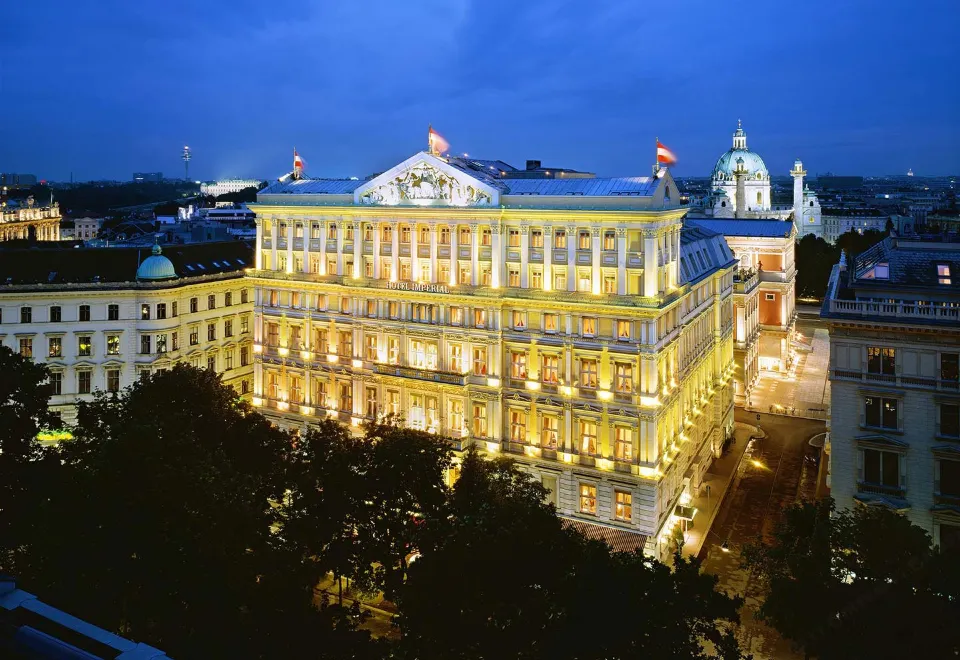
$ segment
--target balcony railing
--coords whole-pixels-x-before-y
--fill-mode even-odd
[[[373,364],[373,372],[378,374],[406,378],[410,378],[432,382],[457,385],[465,385],[467,380],[467,375],[459,373],[436,371],[392,365],[380,364]]]
[[[881,302],[831,299],[829,303],[829,312],[837,314],[844,314],[902,319],[908,320],[960,322],[960,306],[950,303],[931,302],[927,303],[905,302]]]
[[[858,492],[890,496],[902,499],[905,498],[905,489],[898,486],[891,486],[880,484],[862,482],[858,482]]]
[[[734,293],[743,294],[747,293],[756,288],[759,282],[759,274],[753,270],[742,269],[734,275]]]
[[[867,383],[876,383],[892,385],[899,387],[934,389],[941,391],[960,391],[960,381],[940,379],[929,377],[902,375],[880,374],[848,369],[832,369],[830,379],[855,381]]]

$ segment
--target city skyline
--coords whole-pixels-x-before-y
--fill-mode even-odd
[[[429,122],[450,141],[452,153],[501,159],[521,167],[525,159],[607,175],[648,175],[657,136],[679,155],[676,176],[707,176],[739,119],[773,175],[786,175],[797,156],[814,172],[877,175],[914,171],[918,175],[944,175],[960,171],[960,135],[954,123],[960,92],[939,81],[943,63],[957,60],[960,49],[949,33],[960,11],[954,2],[935,2],[928,6],[808,3],[802,7],[694,4],[682,12],[641,15],[629,4],[600,9],[575,3],[512,7],[463,2],[377,3],[361,15],[348,5],[301,4],[295,14],[253,2],[144,4],[105,2],[92,9],[55,1],[43,22],[31,20],[28,6],[10,9],[8,90],[24,90],[8,108],[8,121],[17,126],[0,147],[3,170],[30,172],[49,180],[128,179],[132,171],[162,171],[171,177],[181,173],[180,149],[188,143],[196,154],[190,173],[203,180],[232,176],[276,176],[288,170],[293,146],[305,157],[310,176],[364,177],[425,148]],[[897,34],[897,48],[881,35]]]

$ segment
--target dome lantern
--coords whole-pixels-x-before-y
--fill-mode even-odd
[[[139,266],[137,270],[136,277],[137,281],[154,281],[172,279],[177,278],[177,274],[171,261],[166,257],[162,255],[162,248],[156,243],[152,248],[151,252],[151,256],[147,257]]]

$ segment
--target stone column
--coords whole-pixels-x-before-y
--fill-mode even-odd
[[[576,291],[577,275],[577,269],[576,250],[578,237],[576,231],[576,225],[567,225],[567,251],[568,255],[567,260],[567,291]]]
[[[373,233],[373,261],[374,279],[381,279],[381,224],[377,221],[372,221]]]
[[[437,223],[433,222],[430,226],[430,283],[437,283],[438,279],[437,275],[438,263],[438,228]]]
[[[528,223],[520,223],[521,240],[520,251],[521,261],[520,284],[521,288],[528,289],[529,253],[529,228]]]
[[[600,266],[601,262],[601,229],[598,225],[591,228],[592,238],[591,244],[592,250],[592,266],[591,271],[592,293],[597,294],[602,292],[601,270]]]
[[[548,291],[553,289],[552,272],[553,240],[553,231],[552,226],[548,225],[543,228],[544,243],[543,256],[543,290]]]
[[[658,267],[657,244],[657,238],[655,234],[644,234],[643,240],[644,246],[643,295],[647,297],[656,297],[658,290]]]
[[[362,243],[363,245],[362,225],[358,220],[354,220],[353,223],[354,236],[353,245],[353,251],[354,259],[353,272],[349,274],[355,278],[359,278],[363,272],[361,267],[362,263]]]
[[[399,275],[399,222],[391,222],[392,229],[391,264],[391,281],[395,282],[398,281]]]
[[[627,260],[626,251],[626,243],[627,241],[625,228],[617,228],[616,233],[617,263],[617,291],[618,295],[625,295],[627,292],[627,285],[626,264]]]
[[[336,246],[337,252],[336,256],[337,262],[337,275],[343,276],[347,275],[344,268],[344,257],[343,253],[346,223],[342,219],[336,223],[337,227],[337,241]]]
[[[294,223],[292,219],[287,222],[286,238],[287,242],[286,255],[287,264],[286,269],[286,273],[292,273],[294,269],[294,253],[293,249],[294,243]]]
[[[323,275],[327,275],[327,260],[326,247],[327,223],[321,222],[319,226],[320,228],[319,234],[320,236],[320,254],[321,252],[319,267],[319,274]]]
[[[502,268],[504,259],[502,241],[501,227],[498,225],[492,225],[491,271],[491,284],[493,288],[497,288],[503,284],[502,279]]]
[[[275,216],[271,216],[270,220],[271,224],[271,270],[276,271],[278,266],[278,257],[277,253],[278,237],[278,228],[277,219]]]
[[[258,270],[262,269],[263,232],[262,222],[262,218],[256,218],[256,243],[255,264],[255,268]]]
[[[418,228],[415,222],[410,225],[410,241],[411,279],[414,283],[420,281],[420,273],[418,251]]]
[[[310,272],[310,236],[312,224],[312,219],[305,219],[302,223],[303,228],[302,249],[302,259],[303,263],[302,268],[302,272],[306,274]]]
[[[458,227],[455,223],[450,226],[450,259],[449,257],[450,271],[449,284],[453,286],[457,285],[459,280],[459,263],[458,254],[459,246]]]
[[[470,226],[472,243],[471,252],[471,282],[473,286],[479,286],[479,266],[478,262],[479,256],[479,243],[480,229],[477,225]]]

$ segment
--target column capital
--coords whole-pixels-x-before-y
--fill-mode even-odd
[[[627,232],[626,228],[620,227],[616,229],[616,234],[617,238],[625,238],[627,233]]]
[[[499,224],[494,224],[490,226],[493,235],[498,235],[502,233],[502,229]]]
[[[591,233],[594,238],[600,237],[601,236],[601,232],[602,230],[600,226],[592,226],[591,229]]]

